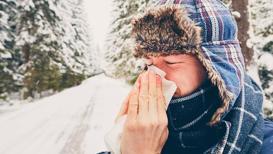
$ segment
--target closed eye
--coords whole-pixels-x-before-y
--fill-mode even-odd
[[[166,60],[166,64],[172,65],[173,64],[179,64],[184,62],[167,62]]]

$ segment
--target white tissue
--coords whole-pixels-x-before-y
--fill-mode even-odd
[[[153,66],[149,66],[148,69],[149,70],[154,72],[160,76],[162,80],[162,88],[163,92],[166,102],[166,111],[167,109],[169,104],[177,88],[176,84],[172,81],[168,80],[165,79],[166,73],[158,68],[152,65]]]
[[[123,129],[124,124],[126,120],[126,114],[118,119],[117,120],[113,127],[105,136],[104,140],[107,147],[111,152],[112,153],[117,154],[121,154],[120,149],[121,136]],[[166,102],[166,111],[167,109],[171,99],[175,92],[177,87],[175,83],[172,81],[166,80],[165,77],[166,73],[153,65],[148,67],[148,71],[152,71],[159,75],[161,77],[162,81],[162,88],[163,92]]]

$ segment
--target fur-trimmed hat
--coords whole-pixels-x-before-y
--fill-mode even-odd
[[[189,52],[193,52],[198,49],[201,43],[201,28],[196,25],[187,15],[186,10],[181,9],[180,5],[174,5],[170,6],[161,6],[149,9],[147,13],[142,16],[137,17],[132,20],[133,29],[132,30],[132,34],[135,39],[136,43],[135,50],[135,56],[139,57],[147,55],[162,55],[179,54]]]
[[[223,3],[218,0],[194,0],[180,1],[174,0],[168,1],[162,0],[147,10],[144,14],[136,16],[132,21],[132,36],[135,41],[135,46],[134,53],[136,57],[157,56],[165,56],[175,54],[191,53],[197,56],[197,57],[206,69],[209,77],[213,84],[217,86],[219,90],[219,94],[222,99],[222,105],[216,112],[212,118],[211,124],[215,124],[228,113],[231,107],[240,93],[244,78],[244,62],[239,42],[237,39],[237,25],[230,11]]]

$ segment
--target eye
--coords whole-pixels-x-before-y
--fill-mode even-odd
[[[174,62],[165,62],[168,64],[177,64]]]
[[[170,62],[166,61],[166,64],[170,65],[184,63],[182,62]]]

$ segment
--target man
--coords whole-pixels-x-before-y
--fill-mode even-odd
[[[170,1],[162,0],[157,3],[145,13],[132,20],[132,35],[135,40],[135,55],[146,59],[148,65],[153,65],[166,72],[166,79],[175,82],[178,88],[168,107],[167,114],[165,111],[160,77],[149,71],[142,73],[138,79],[133,89],[124,103],[118,117],[128,113],[121,140],[121,153],[128,154],[140,153],[145,154],[164,153],[168,154],[193,153],[260,153],[263,144],[264,128],[264,123],[262,112],[263,94],[260,87],[245,73],[245,67],[242,54],[237,36],[237,25],[229,10],[219,0],[178,0]]]

